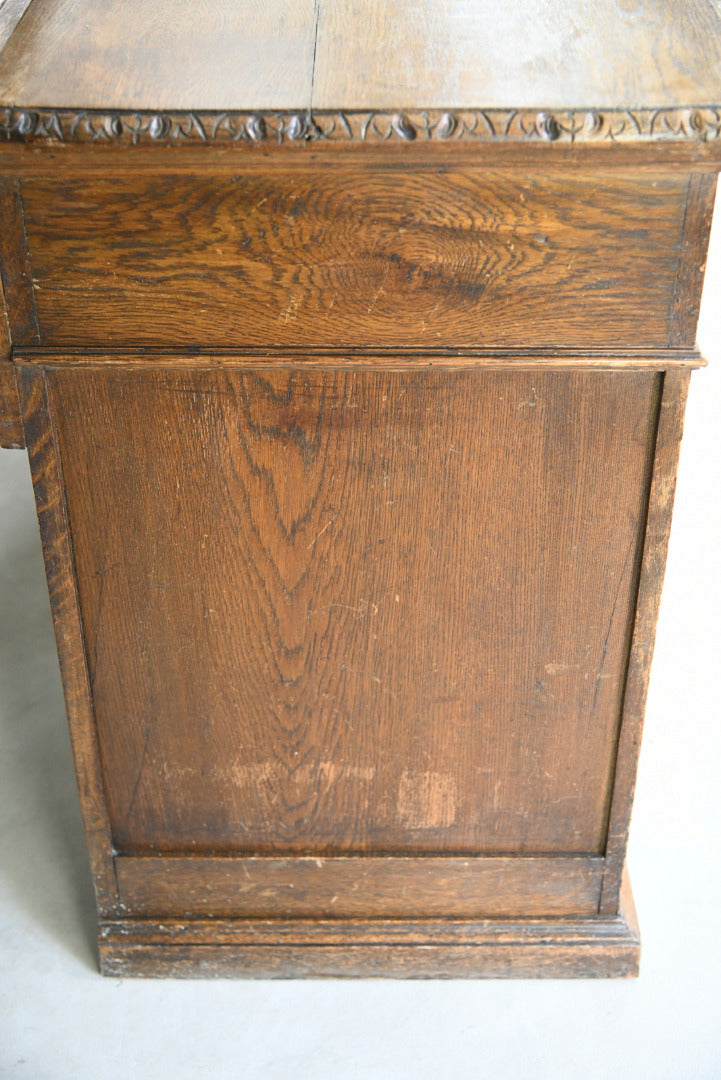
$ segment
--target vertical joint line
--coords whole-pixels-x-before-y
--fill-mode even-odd
[[[30,258],[22,193],[20,182],[16,180],[16,191],[20,222],[22,230],[22,235],[27,269],[29,277],[28,286],[32,307],[32,315],[37,346],[42,345],[41,341],[39,324],[35,299],[34,278]]]
[[[308,121],[312,120],[312,116],[316,60],[318,33],[319,18],[320,12],[320,0],[314,0],[314,38],[311,77],[310,96],[308,111]]]

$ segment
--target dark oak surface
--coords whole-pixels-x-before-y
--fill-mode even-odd
[[[553,977],[635,976],[638,972],[640,938],[629,883],[625,877],[617,914],[600,918],[448,919],[233,919],[120,919],[100,924],[99,946],[102,971],[109,975],[180,976],[234,976],[276,978],[301,973],[307,977],[378,976],[404,978],[431,977]]]
[[[114,843],[118,850],[602,851],[630,626],[629,600],[637,571],[659,386],[654,373],[418,373],[232,372],[55,370],[46,375],[78,576],[81,608]]]
[[[16,384],[15,369],[9,364],[0,362],[0,447],[7,448],[23,448],[25,443]]]
[[[721,14],[712,0],[521,0],[501,4],[485,0],[415,0],[411,3],[371,0],[362,4],[324,0],[217,2],[194,0],[134,0],[131,13],[123,0],[33,0],[0,55],[0,104],[111,109],[373,109],[477,107],[606,107],[714,104],[721,102]]]
[[[44,346],[204,347],[286,345],[298,348],[365,348],[475,346],[653,347],[669,344],[688,187],[687,176],[665,173],[631,180],[621,174],[574,176],[548,171],[517,174],[487,168],[373,168],[339,163],[327,172],[299,165],[284,175],[253,170],[202,176],[128,177],[24,181],[21,192],[40,338]]]
[[[410,853],[402,856],[187,857],[121,856],[115,861],[121,904],[139,917],[291,917],[320,919],[441,917],[445,918],[594,916],[597,912],[603,877],[603,859],[596,857],[468,857],[448,855],[417,858]]]
[[[721,10],[709,0],[496,3],[158,2],[11,0],[0,7],[0,443],[29,450],[84,821],[98,900],[102,970],[114,974],[624,975],[638,971],[639,939],[624,864],[689,368],[700,365],[695,334],[721,142]]]

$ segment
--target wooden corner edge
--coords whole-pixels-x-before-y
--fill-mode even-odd
[[[8,449],[22,449],[26,446],[14,365],[10,362],[0,360],[0,447]]]

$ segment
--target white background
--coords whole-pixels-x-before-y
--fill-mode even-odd
[[[717,791],[721,753],[719,690],[721,587],[719,473],[721,430],[721,213],[718,208],[698,340],[711,365],[692,379],[670,551],[655,655],[629,854],[630,868],[643,939],[641,978],[629,981],[295,981],[289,982],[108,980],[96,974],[94,906],[78,807],[26,456],[20,451],[0,451],[0,1075],[38,1080],[193,1077],[335,1078],[581,1078],[721,1078],[720,810]]]

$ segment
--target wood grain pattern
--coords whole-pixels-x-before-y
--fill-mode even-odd
[[[32,0],[5,0],[0,20],[0,444],[19,444],[17,369],[80,793],[98,899],[102,971],[116,975],[396,976],[635,975],[640,944],[624,861],[689,368],[701,362],[694,343],[714,186],[721,159],[721,8],[710,0],[412,0],[298,0],[136,0]]]
[[[5,362],[0,362],[0,447],[9,449],[18,448],[23,448],[25,444],[16,380],[15,370],[12,364]]]
[[[112,844],[105,802],[76,586],[72,552],[63,493],[63,482],[52,421],[47,404],[45,379],[41,370],[21,369],[18,387],[20,394],[55,633],[59,657],[82,813],[99,915],[117,915],[117,894],[112,855]]]
[[[681,371],[665,373],[659,419],[640,582],[624,701],[606,851],[606,865],[600,909],[600,914],[611,914],[618,910],[624,860],[634,794],[644,715],[672,515],[678,459],[689,380],[688,374]]]
[[[345,140],[287,141],[272,147],[269,141],[258,144],[243,141],[183,142],[169,145],[140,139],[135,146],[130,139],[62,142],[51,139],[17,139],[12,136],[0,143],[4,171],[25,181],[28,177],[57,181],[59,172],[79,179],[131,172],[136,177],[236,175],[240,164],[245,171],[275,175],[305,164],[325,172],[349,166],[360,172],[371,159],[377,167],[407,168],[456,168],[520,170],[521,175],[549,169],[569,177],[594,174],[600,181],[608,172],[618,177],[620,171],[629,170],[630,177],[651,179],[677,170],[678,175],[715,170],[721,165],[721,138],[675,138],[661,140],[573,143],[566,141],[549,142],[545,139],[486,142],[467,140],[426,139],[365,142]],[[0,124],[7,114],[0,111]]]
[[[557,918],[512,920],[339,920],[165,919],[161,922],[139,919],[101,923],[99,939],[101,966],[104,974],[187,977],[232,976],[256,977],[367,976],[403,977],[584,977],[635,976],[638,972],[640,944],[630,888],[625,879],[619,915],[590,919]]]
[[[512,0],[499,4],[483,0],[417,0],[411,6],[376,0],[361,4],[321,2],[313,101],[315,108],[362,105],[374,108],[411,108],[420,106],[566,107],[570,104],[628,106],[721,101],[720,13],[708,0],[668,0],[662,5],[648,0]],[[395,42],[390,60],[386,42]]]
[[[49,370],[50,401],[58,432],[114,842],[120,851],[379,851],[602,852],[612,771],[655,422],[658,376],[650,372],[362,372],[85,370]]]
[[[202,177],[127,177],[24,181],[23,196],[42,342],[57,347],[211,347],[290,346],[303,348],[408,347],[446,346],[531,348],[535,346],[651,348],[668,344],[686,197],[686,177],[665,173],[644,179],[536,173],[520,176],[503,171],[365,168],[360,172],[347,164],[328,173],[300,166],[287,174],[259,175],[253,171]]]
[[[40,345],[40,340],[33,288],[31,268],[29,264],[21,190],[18,181],[0,177],[0,277],[12,344],[19,346]]]
[[[2,276],[0,273],[0,365],[5,364],[11,360],[12,354],[12,344],[7,306],[5,299]]]
[[[670,347],[693,345],[695,341],[709,240],[717,183],[717,173],[700,173],[690,176],[684,223],[684,231],[669,342]]]
[[[138,917],[254,916],[259,917],[370,918],[405,919],[417,917],[465,918],[582,915],[597,914],[603,870],[603,858],[559,858],[412,856],[303,858],[178,856],[172,858],[117,856],[116,871],[121,904]]]
[[[4,0],[0,5],[0,52],[1,52],[19,22],[32,1],[33,0]]]
[[[171,107],[172,102],[195,109],[212,100],[220,109],[228,108],[233,86],[244,101],[242,106],[307,109],[310,99],[315,31],[314,0],[248,0],[242,4],[213,2],[209,0],[135,0],[131,15],[124,0],[103,0],[103,4],[63,0],[35,0],[0,55],[0,102],[87,108],[100,101],[103,107],[117,109],[125,104],[135,110],[144,96],[152,109]]]
[[[361,4],[327,0],[265,1],[240,4],[192,0],[135,0],[131,18],[123,0],[35,0],[0,56],[0,102],[108,109],[316,109],[452,107],[657,106],[721,102],[721,16],[710,0],[668,0],[662,6],[650,0],[508,0],[503,5],[477,0],[422,0],[400,5],[381,0]]]
[[[348,371],[370,369],[388,372],[405,372],[437,370],[447,372],[477,369],[537,372],[584,368],[596,371],[660,371],[674,368],[693,369],[706,366],[706,362],[697,349],[668,349],[661,355],[633,349],[616,355],[600,350],[533,349],[524,353],[520,350],[447,347],[442,350],[400,348],[385,351],[362,349],[334,351],[286,348],[277,352],[257,346],[240,352],[215,350],[211,351],[169,352],[149,349],[108,352],[101,350],[54,352],[19,349],[17,355],[23,365],[40,367],[48,371],[64,368],[91,370],[174,370],[219,371],[225,368],[259,371],[302,370]]]

